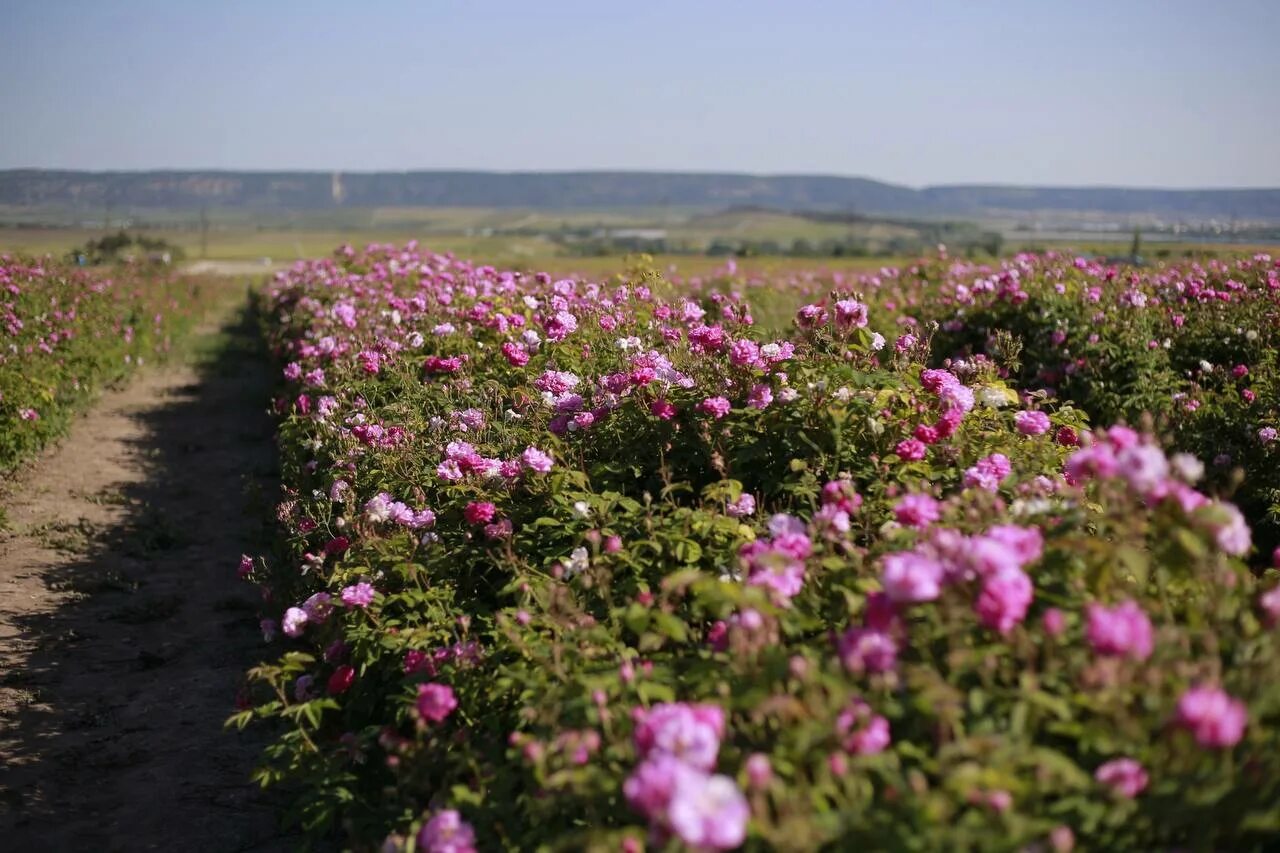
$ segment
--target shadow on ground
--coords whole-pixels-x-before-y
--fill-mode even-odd
[[[45,590],[49,606],[8,615],[20,653],[6,655],[0,681],[6,699],[0,707],[0,847],[13,850],[143,850],[258,851],[298,848],[301,839],[278,830],[279,800],[252,787],[247,778],[263,744],[256,735],[225,730],[244,671],[261,653],[254,592],[234,579],[238,556],[248,543],[261,540],[276,486],[271,424],[265,410],[271,382],[251,306],[202,341],[191,366],[159,369],[108,401],[95,426],[93,414],[66,441],[96,441],[131,474],[102,484],[86,469],[81,499],[113,507],[105,524],[76,517],[72,506],[55,520],[24,533],[35,555],[15,575]]]

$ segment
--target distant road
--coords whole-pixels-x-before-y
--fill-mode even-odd
[[[240,260],[201,260],[188,263],[180,267],[184,272],[197,275],[255,276],[268,274],[287,266],[282,262],[271,262]]]

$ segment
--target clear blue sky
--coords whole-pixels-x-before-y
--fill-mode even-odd
[[[0,168],[25,166],[79,168],[377,169],[458,168],[525,170],[628,168],[862,175],[909,184],[980,182],[1171,186],[1280,186],[1280,0],[1067,0],[820,2],[793,0],[596,2],[445,0],[297,0],[4,0],[0,5]]]

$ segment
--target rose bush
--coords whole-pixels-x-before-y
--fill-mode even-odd
[[[120,379],[147,360],[163,358],[212,298],[215,290],[197,280],[179,278],[127,266],[104,270],[83,270],[49,259],[32,259],[4,255],[0,257],[0,447],[0,472],[8,471],[66,429],[70,419],[102,387]]]
[[[983,353],[997,360],[1019,390],[1049,394],[1081,407],[1095,423],[1137,422],[1152,414],[1155,428],[1172,445],[1205,461],[1207,481],[1232,496],[1253,522],[1263,557],[1280,542],[1280,261],[1264,253],[1233,261],[1214,261],[1148,269],[1127,269],[1096,261],[1051,255],[1019,256],[997,266],[936,261],[863,279],[883,314],[915,328],[939,327],[932,339],[934,361]]]
[[[269,335],[288,391],[276,400],[286,496],[277,509],[283,533],[276,553],[240,562],[240,574],[262,586],[265,635],[279,656],[252,671],[235,724],[274,720],[278,731],[258,778],[299,787],[298,817],[316,832],[339,828],[356,846],[392,849],[852,849],[1144,847],[1258,845],[1280,830],[1280,602],[1275,575],[1250,573],[1251,527],[1190,455],[1168,455],[1155,438],[1123,426],[1091,431],[1082,411],[1063,401],[1021,397],[992,354],[930,369],[927,333],[890,334],[885,299],[863,301],[853,287],[800,307],[788,332],[760,331],[746,300],[714,288],[674,287],[646,273],[612,285],[501,271],[410,247],[351,250],[280,273],[264,296]]]

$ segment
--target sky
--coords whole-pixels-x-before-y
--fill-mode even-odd
[[[1192,187],[1280,187],[1280,0],[1003,0],[881,0],[779,0],[600,2],[445,0],[2,0],[0,12],[0,168],[408,170],[412,169],[575,170],[618,169],[857,175],[911,185],[978,183]]]

